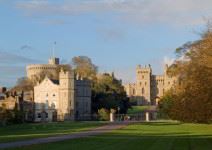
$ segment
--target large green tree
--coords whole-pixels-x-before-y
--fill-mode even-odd
[[[99,75],[96,82],[95,83],[92,92],[92,99],[93,103],[92,107],[94,112],[98,112],[99,109],[104,108],[108,110],[113,109],[119,110],[119,113],[126,113],[129,107],[130,107],[129,102],[129,100],[126,95],[126,92],[125,92],[120,80],[116,79],[112,73],[112,75],[105,73],[106,74]]]

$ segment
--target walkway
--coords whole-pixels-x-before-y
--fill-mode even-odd
[[[43,138],[33,139],[31,140],[21,141],[6,143],[0,143],[0,149],[7,148],[11,148],[18,147],[27,146],[35,144],[41,144],[46,143],[57,142],[67,140],[73,139],[82,138],[86,137],[99,135],[104,133],[111,132],[113,130],[120,129],[126,126],[129,123],[112,123],[107,125],[106,125],[87,131],[80,132],[78,133],[74,133],[66,135],[60,136],[51,137]]]

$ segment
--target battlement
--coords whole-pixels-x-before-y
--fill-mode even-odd
[[[89,86],[90,88],[91,82],[88,80],[75,80],[76,82],[75,81],[76,86],[84,86],[85,87]]]
[[[136,69],[136,72],[139,73],[151,73],[152,72],[151,65],[147,65],[149,66],[145,65],[143,68],[141,65],[138,65]]]
[[[155,78],[156,81],[164,81],[164,76],[162,75],[156,75]]]
[[[143,66],[140,65],[140,64],[135,68],[138,69],[151,69],[151,65],[150,64]]]
[[[61,69],[59,73],[59,77],[60,79],[63,78],[70,78],[71,76],[71,75],[70,71],[66,71],[63,69]]]

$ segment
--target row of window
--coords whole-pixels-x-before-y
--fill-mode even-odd
[[[46,99],[46,103],[36,103],[36,109],[45,109],[45,110],[49,109],[49,101],[47,100]],[[56,107],[55,101],[53,104],[52,102],[50,107],[53,109],[57,108]]]
[[[55,97],[56,95],[57,94],[52,94],[52,97]],[[47,93],[46,96],[47,97],[50,95]]]
[[[142,82],[139,83],[141,87],[142,83]],[[145,82],[145,87],[147,84],[147,82]]]
[[[37,118],[48,118],[48,113],[44,112],[40,113],[37,113]]]
[[[138,71],[137,73],[139,74],[144,73],[149,73],[149,71]]]

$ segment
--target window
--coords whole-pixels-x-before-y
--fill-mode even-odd
[[[45,109],[48,109],[49,104],[48,100],[46,100]]]
[[[157,94],[159,94],[159,88],[157,88],[156,91]]]
[[[142,76],[142,79],[144,79],[144,76]]]
[[[147,84],[147,82],[145,82],[145,87]]]
[[[134,88],[132,94],[135,95],[135,90]]]
[[[142,84],[142,82],[140,82],[140,87]]]
[[[56,107],[55,103],[52,102],[51,107],[53,109],[57,108]]]
[[[45,113],[45,117],[48,118],[48,113]]]
[[[53,97],[55,97],[55,94],[53,94]]]
[[[41,118],[41,113],[38,113],[37,116],[37,118]]]
[[[142,88],[142,94],[146,93],[145,92],[144,88]]]
[[[41,109],[41,107],[39,103],[37,103],[35,104],[36,108],[37,109]]]

